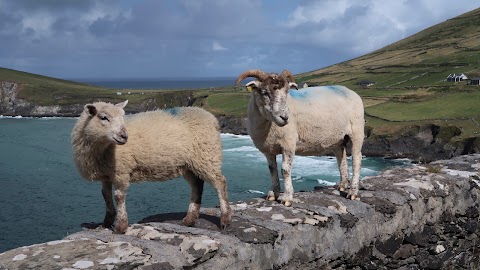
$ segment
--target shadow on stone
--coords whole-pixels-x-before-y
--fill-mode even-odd
[[[268,243],[273,244],[278,237],[278,233],[258,225],[252,224],[246,220],[236,217],[226,229],[222,230],[220,227],[220,218],[212,215],[204,214],[200,214],[200,216],[192,227],[207,230],[221,232],[222,234],[234,236],[243,242],[249,243],[262,244]],[[179,212],[177,213],[168,213],[155,215],[147,217],[139,221],[138,223],[169,223],[183,226],[182,221],[186,214],[185,212]]]
[[[146,223],[155,222],[162,223],[166,222],[181,225],[183,225],[182,220],[186,216],[187,212],[178,212],[174,213],[168,213],[153,215],[142,219],[137,223]],[[201,214],[195,223],[194,227],[211,230],[217,230],[217,231],[221,230],[220,225],[220,218],[212,215]]]
[[[103,227],[103,223],[100,223],[91,222],[87,223],[82,223],[81,226],[82,228],[89,229],[94,229],[98,228]]]

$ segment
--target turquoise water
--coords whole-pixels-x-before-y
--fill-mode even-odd
[[[100,182],[89,182],[82,179],[77,172],[72,157],[70,139],[70,133],[76,119],[71,118],[0,118],[0,252],[17,247],[59,239],[67,235],[81,230],[80,224],[90,222],[101,222],[104,214],[104,206]],[[227,179],[229,200],[234,201],[263,196],[270,186],[270,178],[265,158],[253,145],[248,136],[241,136],[222,134],[224,153],[223,171]],[[187,210],[190,191],[188,184],[184,180],[176,179],[168,182],[132,184],[127,194],[127,207],[130,223],[137,222],[145,217],[161,213],[174,212],[183,212]],[[339,175],[335,159],[328,157],[303,157],[297,156],[294,161],[293,176],[295,190],[311,190],[319,184],[332,184],[338,180]],[[406,165],[407,161],[386,160],[381,158],[363,158],[362,176],[373,175],[386,168],[397,165]],[[216,194],[210,186],[206,183],[202,206],[211,207],[218,204]]]

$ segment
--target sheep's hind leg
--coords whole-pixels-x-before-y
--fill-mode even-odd
[[[356,142],[352,142],[352,163],[353,171],[352,184],[350,188],[350,190],[347,196],[348,199],[349,197],[352,201],[353,200],[357,199],[359,190],[359,183],[361,168],[362,156],[361,149],[363,141],[363,136],[360,140]]]
[[[340,174],[340,182],[337,189],[343,192],[346,191],[350,183],[349,178],[348,162],[346,152],[346,147],[342,145],[338,148],[334,150],[334,154],[336,158]]]
[[[216,181],[212,181],[212,183],[211,183],[216,190],[218,195],[220,205],[221,215],[221,219],[220,221],[222,229],[226,229],[227,225],[231,224],[232,218],[232,214],[230,206],[228,202],[227,191],[227,185],[225,177],[220,173],[217,173],[217,176]]]
[[[109,181],[102,181],[102,194],[105,201],[106,207],[106,213],[104,218],[103,225],[106,228],[110,228],[113,224],[115,220],[116,212],[115,207],[113,202],[112,191],[112,183]]]
[[[282,200],[282,204],[283,204],[288,207],[292,205],[293,197],[293,193],[294,191],[291,178],[291,172],[293,161],[294,153],[289,152],[285,152],[281,154],[283,155],[282,165],[282,174],[284,178],[284,187],[285,189],[284,194]]]
[[[128,217],[126,209],[126,193],[129,185],[128,181],[129,177],[128,180],[121,180],[117,179],[114,183],[115,190],[114,195],[117,206],[117,212],[114,230],[115,233],[123,233],[127,230],[128,226]],[[128,177],[130,176],[125,176]]]
[[[183,220],[183,224],[186,226],[193,226],[198,218],[201,205],[202,194],[203,194],[204,181],[199,178],[190,171],[187,171],[184,176],[191,188],[191,193],[190,202],[187,214]]]
[[[266,154],[265,154],[268,164],[269,170],[271,175],[272,185],[270,190],[267,195],[267,200],[270,201],[274,201],[279,197],[280,191],[280,187],[278,171],[276,157],[276,155]]]

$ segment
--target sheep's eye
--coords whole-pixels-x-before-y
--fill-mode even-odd
[[[99,117],[101,118],[100,119],[103,121],[109,121],[108,117],[104,115],[103,115]]]
[[[267,91],[263,91],[260,93],[264,96],[268,96],[268,92]]]

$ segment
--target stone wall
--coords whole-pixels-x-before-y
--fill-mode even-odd
[[[330,187],[318,187],[313,191],[295,193],[293,207],[285,207],[277,202],[268,202],[262,198],[233,203],[234,212],[233,223],[225,230],[219,230],[219,208],[203,209],[200,218],[193,228],[180,225],[184,213],[160,214],[148,217],[137,224],[131,224],[125,235],[117,235],[105,228],[88,229],[68,236],[61,240],[16,249],[0,254],[0,269],[216,269],[480,269],[479,241],[480,169],[480,155],[467,155],[444,161],[437,161],[425,167],[419,166],[387,170],[379,176],[363,178],[360,199],[355,201],[347,200],[343,194]]]

